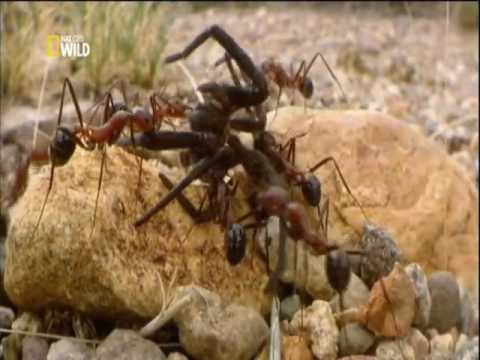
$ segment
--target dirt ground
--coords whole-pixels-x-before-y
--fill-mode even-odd
[[[470,165],[473,170],[478,146],[478,62],[478,31],[466,31],[460,27],[454,16],[442,16],[442,7],[433,14],[408,6],[391,11],[373,6],[360,7],[349,4],[334,6],[326,4],[312,4],[303,6],[266,6],[242,9],[234,8],[215,8],[178,17],[169,31],[169,40],[164,54],[180,51],[206,26],[217,23],[226,30],[259,62],[271,56],[287,65],[293,63],[295,70],[302,59],[310,60],[316,52],[321,51],[338,78],[347,96],[347,102],[342,101],[341,93],[320,60],[314,64],[309,74],[315,82],[315,94],[306,105],[321,108],[371,109],[385,112],[411,123],[420,125],[427,133],[448,144],[452,136],[461,136],[468,147]],[[222,54],[222,49],[212,41],[187,58],[186,64],[198,82],[227,75],[225,69],[214,69],[213,64]],[[184,84],[187,89],[191,89],[183,73],[176,66],[165,67],[165,76],[173,82]],[[294,97],[288,91],[286,97],[282,97],[282,103],[286,104]],[[297,94],[296,103],[302,101]]]
[[[271,57],[296,69],[302,59],[309,61],[316,52],[322,52],[344,89],[347,100],[343,101],[340,89],[334,82],[319,58],[309,73],[315,83],[315,93],[306,106],[318,108],[370,109],[386,112],[410,123],[419,125],[428,135],[433,136],[453,152],[458,152],[457,158],[475,175],[478,159],[478,73],[478,29],[464,30],[459,26],[455,10],[439,4],[421,7],[416,3],[404,2],[394,6],[375,3],[364,5],[349,2],[340,4],[324,3],[283,3],[259,5],[201,7],[199,11],[185,10],[185,6],[173,4],[172,15],[176,18],[168,33],[168,42],[162,56],[181,50],[199,33],[209,25],[218,24],[229,33],[259,62]],[[223,55],[222,49],[213,41],[209,41],[186,60],[185,64],[198,82],[227,78],[226,66],[214,67],[214,62]],[[160,66],[160,81],[193,99],[192,88],[183,72],[176,65]],[[35,109],[15,106],[8,109],[2,108],[2,123],[38,116]],[[43,104],[40,114],[57,114],[59,98]],[[304,101],[287,90],[282,97],[281,104]],[[62,78],[68,74],[52,74]],[[145,97],[158,88],[148,90]],[[77,83],[82,80],[73,78]]]

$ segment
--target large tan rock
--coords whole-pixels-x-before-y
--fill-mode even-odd
[[[12,215],[12,227],[6,246],[5,288],[10,298],[20,308],[35,310],[56,306],[67,306],[93,315],[130,318],[151,317],[157,314],[162,306],[162,284],[166,289],[176,270],[175,286],[193,283],[215,291],[225,299],[259,308],[269,300],[262,291],[267,282],[264,266],[259,258],[251,256],[249,249],[241,265],[231,267],[225,257],[223,246],[223,233],[218,225],[211,224],[192,226],[193,222],[175,200],[141,228],[134,229],[133,222],[155,204],[166,191],[158,178],[158,169],[144,161],[141,189],[137,193],[138,166],[134,156],[114,147],[107,151],[107,158],[94,231],[90,237],[101,158],[100,152],[88,152],[77,150],[70,162],[63,167],[56,169],[54,183],[40,226],[33,239],[31,234],[46,192],[49,177],[47,168],[36,176],[32,176],[24,196],[19,200]],[[198,200],[205,190],[198,186],[186,190],[187,197]],[[242,202],[234,202],[233,206],[237,213],[244,211]],[[181,174],[176,178],[171,174],[172,181],[177,182]]]
[[[477,276],[478,258],[478,194],[467,174],[438,146],[407,124],[381,113],[362,111],[333,111],[304,109],[300,107],[281,108],[276,118],[270,122],[270,127],[282,140],[307,131],[307,135],[297,140],[297,165],[304,170],[328,156],[333,156],[337,161],[351,189],[364,208],[369,219],[388,230],[397,242],[408,261],[420,263],[428,273],[438,270],[448,270],[453,272],[466,283],[467,287],[472,291]],[[326,165],[317,171],[322,183],[324,193],[328,195],[331,204],[329,233],[331,240],[341,244],[353,245],[360,240],[364,218],[343,187],[332,165]]]

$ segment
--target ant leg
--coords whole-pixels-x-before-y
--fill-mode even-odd
[[[181,52],[169,56],[164,60],[167,64],[178,60],[187,58],[193,51],[211,37],[215,39],[235,61],[238,65],[241,71],[247,75],[252,81],[254,85],[252,88],[236,88],[235,101],[232,102],[242,107],[260,104],[268,98],[268,88],[266,79],[264,75],[248,55],[227,32],[217,25],[213,25],[201,33]]]
[[[360,209],[364,217],[368,222],[369,220],[365,213],[363,208],[350,189],[342,173],[338,164],[334,158],[330,156],[322,160],[312,167],[310,168],[309,172],[313,173],[314,172],[319,168],[329,162],[333,162],[335,168],[341,179],[342,183],[346,189],[350,196],[351,196],[355,203]]]
[[[317,52],[312,58],[312,59],[309,64],[305,69],[304,77],[305,76],[306,77],[317,57],[320,56],[321,59],[330,75],[340,90],[342,94],[342,98],[346,101],[347,97],[340,82],[333,71],[324,57],[320,52]]]
[[[214,215],[210,208],[203,211],[203,206],[204,200],[198,210],[187,197],[181,193],[179,193],[176,198],[179,203],[184,210],[196,223],[201,223],[210,221],[213,219]],[[174,187],[174,185],[166,175],[159,173],[159,177],[164,185],[168,190],[172,190]]]
[[[232,159],[234,155],[229,147],[224,147],[212,157],[203,159],[193,167],[189,174],[185,177],[174,187],[151,209],[133,224],[136,227],[140,226],[147,222],[150,218],[167,205],[175,198],[189,185],[196,179],[200,177],[217,165],[221,163],[227,163],[232,166],[236,165],[237,162]]]
[[[82,145],[80,141],[69,130],[60,127],[63,113],[63,108],[66,90],[67,86],[72,100],[73,101],[80,127],[83,128],[83,119],[74,89],[69,78],[65,78],[63,85],[60,106],[57,121],[57,126],[55,132],[54,139],[59,138],[59,131],[64,135],[64,141],[72,140],[74,141],[73,146],[72,145],[67,153],[61,155],[66,157],[65,158],[57,159],[55,154],[57,152],[52,150],[56,145],[53,141],[49,149],[51,165],[49,181],[46,195],[40,211],[40,214],[34,227],[31,237],[33,239],[41,221],[53,185],[53,181],[55,169],[55,166],[60,166],[66,163],[73,154],[75,147],[75,143]]]

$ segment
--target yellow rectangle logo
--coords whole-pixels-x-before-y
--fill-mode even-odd
[[[60,36],[58,35],[48,35],[47,40],[47,56],[52,58],[53,57],[59,57],[60,55]]]

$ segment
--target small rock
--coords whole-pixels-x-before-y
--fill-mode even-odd
[[[314,360],[313,354],[309,348],[306,340],[301,336],[282,336],[282,355],[284,360]]]
[[[416,328],[411,328],[409,333],[406,339],[407,343],[411,346],[414,351],[415,355],[415,359],[424,359],[428,355],[429,351],[429,342],[427,338]]]
[[[362,257],[360,265],[360,277],[369,288],[380,278],[388,275],[394,267],[395,262],[400,261],[401,253],[391,235],[385,230],[380,227],[369,223],[364,224],[364,233],[360,242],[361,249],[365,251],[367,255]]]
[[[464,345],[457,350],[455,354],[455,360],[478,360],[479,358],[479,340],[478,336],[477,336],[472,339],[467,341]]]
[[[330,304],[334,313],[347,309],[360,307],[368,302],[369,294],[369,290],[363,282],[356,274],[352,273],[351,276],[350,281],[346,289],[342,295],[342,301],[343,309],[340,309],[340,299],[338,294],[330,301]]]
[[[100,345],[97,349],[95,359],[98,360],[129,360],[133,359],[152,360],[160,360],[167,358],[154,342],[145,339],[135,332],[131,330],[115,329]]]
[[[455,350],[456,352],[466,344],[469,339],[468,338],[465,334],[460,334],[455,344]]]
[[[319,300],[315,300],[311,306],[307,307],[304,311],[296,313],[290,324],[291,328],[295,330],[298,333],[302,333],[305,331],[308,335],[311,345],[311,349],[315,357],[319,359],[330,360],[334,360],[337,358],[338,348],[337,344],[338,340],[338,330],[330,307],[327,302]]]
[[[280,319],[282,320],[286,320],[290,321],[293,317],[296,312],[301,308],[302,304],[300,297],[297,293],[293,295],[288,297],[282,300],[280,306]]]
[[[13,330],[19,330],[33,332],[42,332],[43,328],[43,324],[42,320],[38,315],[28,312],[24,312],[16,319],[14,321],[11,326]]]
[[[436,329],[441,333],[445,332],[453,327],[458,325],[460,321],[461,315],[460,294],[458,284],[455,277],[451,272],[440,271],[431,274],[428,281],[428,284],[432,300],[431,312],[430,316],[429,327],[432,327]]]
[[[10,329],[12,325],[14,318],[14,312],[10,308],[2,306],[0,306],[0,327]]]
[[[348,324],[340,329],[339,340],[339,352],[341,356],[344,356],[358,354],[362,354],[366,352],[375,342],[375,338],[373,334],[361,325],[357,324]]]
[[[455,342],[454,338],[451,333],[447,333],[443,334],[435,335],[430,341],[430,346],[431,352],[432,354],[436,353],[440,353],[453,355],[453,353],[455,349]]]
[[[17,335],[15,334],[10,334],[2,339],[2,350],[4,358],[4,359],[13,360],[20,360],[21,356],[21,344]]]
[[[395,341],[385,341],[379,344],[376,350],[376,358],[379,360],[415,360],[415,354],[413,348],[404,340],[399,340]]]
[[[376,282],[371,291],[369,301],[362,309],[364,322],[369,329],[377,335],[389,337],[405,336],[408,332],[413,321],[415,313],[415,291],[414,286],[404,269],[397,263],[391,273],[386,277]]]
[[[460,321],[459,328],[460,332],[469,336],[473,336],[475,331],[475,313],[472,301],[470,296],[464,287],[460,285],[459,288],[461,303]]]
[[[217,294],[196,286],[177,287],[176,298],[180,299],[186,296],[192,296],[190,303],[175,315],[173,319],[179,330],[179,336],[180,342],[185,349],[192,357],[202,359],[251,359],[265,342],[269,333],[268,327],[264,319],[254,309],[236,304],[225,304]]]
[[[22,360],[43,360],[47,359],[48,349],[48,343],[46,339],[35,336],[25,336],[22,341]]]
[[[47,360],[88,360],[92,359],[94,354],[94,350],[86,344],[82,342],[76,341],[69,339],[63,339],[53,343],[50,347],[47,358]]]
[[[188,358],[183,354],[177,352],[173,352],[168,355],[167,360],[188,360]]]
[[[427,277],[424,272],[422,268],[418,263],[412,263],[405,267],[405,270],[409,276],[413,283],[415,287],[415,301],[416,307],[415,316],[413,324],[420,328],[426,328],[428,325],[430,315],[431,307],[431,298],[428,286],[428,282]]]

